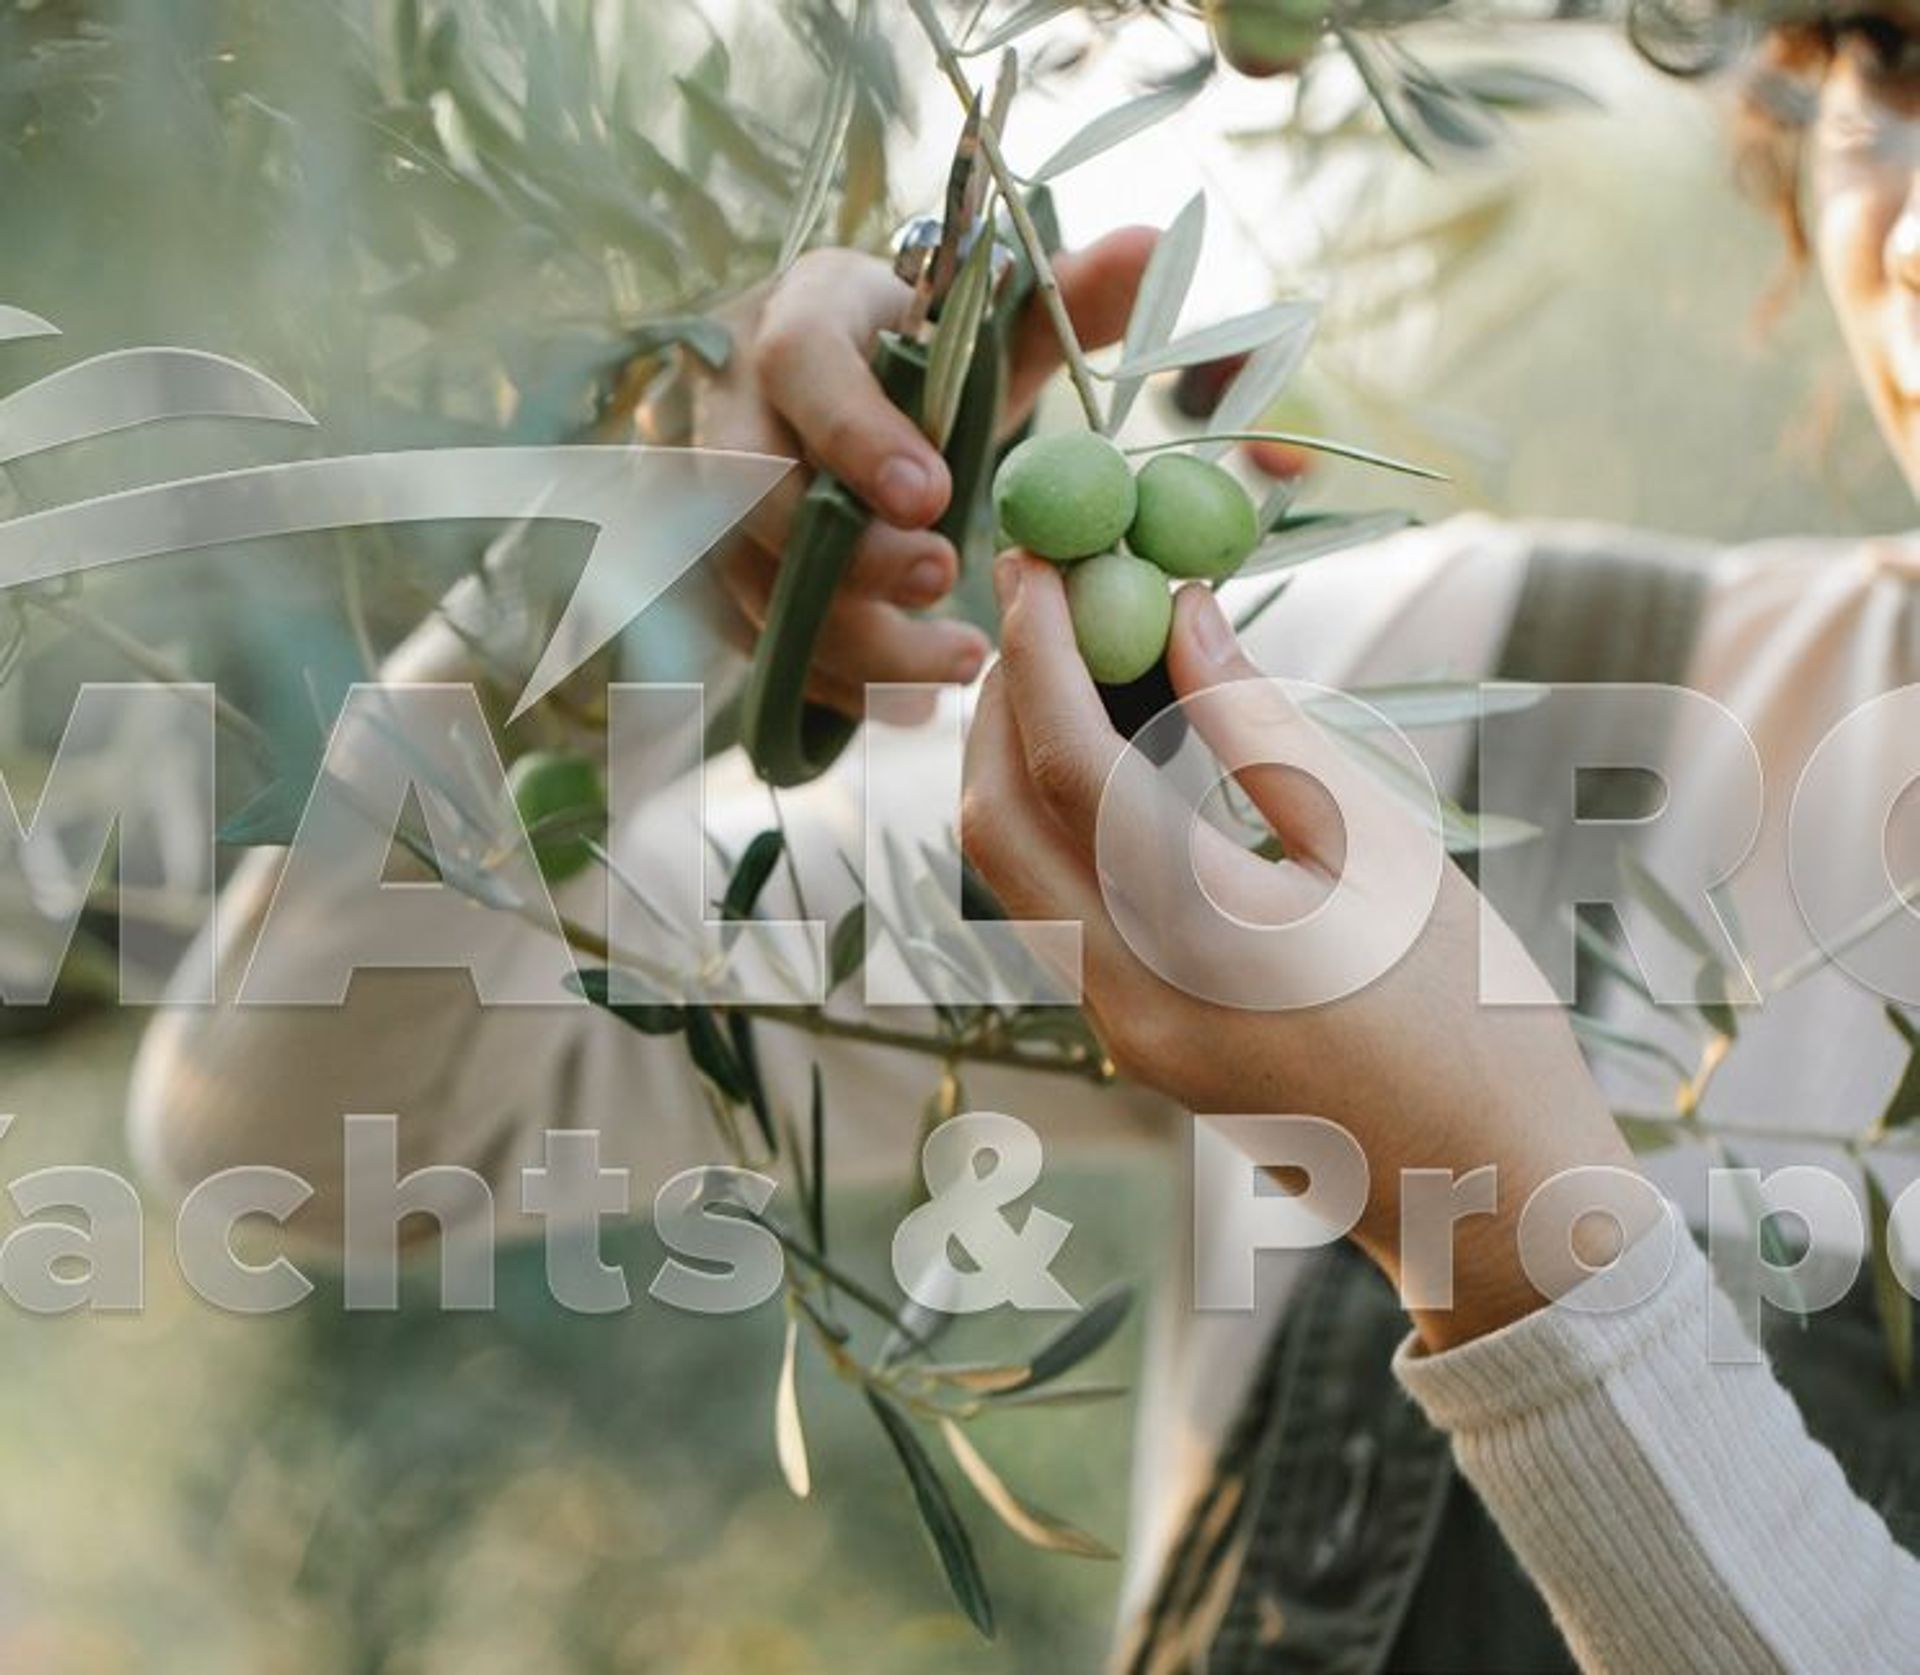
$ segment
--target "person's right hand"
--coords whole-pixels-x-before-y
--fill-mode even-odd
[[[878,332],[900,325],[911,294],[883,260],[848,251],[826,250],[803,255],[781,278],[752,292],[720,317],[734,334],[735,352],[723,374],[700,373],[695,385],[695,444],[702,447],[784,455],[833,472],[875,513],[824,627],[807,690],[808,697],[858,719],[869,682],[966,683],[978,674],[990,650],[986,637],[970,624],[912,614],[944,599],[958,577],[958,559],[951,544],[930,528],[945,511],[952,489],[945,462],[916,425],[886,399],[868,364]],[[1056,260],[1055,269],[1075,330],[1087,347],[1100,347],[1122,336],[1155,236],[1150,229],[1128,229]],[[741,649],[749,649],[763,624],[783,548],[807,482],[796,472],[755,509],[719,565],[737,619],[728,626]],[[1049,322],[1037,302],[1015,328],[1006,425],[1018,424],[1061,359]]]
[[[1561,1173],[1594,1166],[1630,1172],[1634,1161],[1583,1061],[1562,1009],[1515,934],[1494,916],[1413,813],[1247,657],[1212,591],[1198,582],[1180,589],[1167,656],[1169,676],[1194,730],[1234,778],[1286,851],[1279,861],[1259,857],[1199,818],[1113,728],[1079,654],[1060,568],[1018,552],[1002,556],[994,574],[1003,611],[1002,658],[985,683],[968,741],[961,824],[964,850],[1017,923],[1073,921],[1081,927],[1083,1008],[1116,1067],[1199,1113],[1298,1113],[1334,1121],[1356,1140],[1370,1165],[1370,1191],[1354,1236],[1396,1282],[1409,1278],[1401,1237],[1401,1185],[1408,1171],[1439,1170],[1456,1179],[1490,1164],[1498,1170],[1499,1210],[1464,1218],[1454,1243],[1460,1265],[1453,1309],[1415,1311],[1428,1347],[1441,1348],[1507,1324],[1546,1300],[1519,1255],[1518,1217],[1534,1190]],[[1533,1004],[1483,1003],[1482,980]],[[1336,887],[1350,894],[1346,911],[1322,913]],[[1058,943],[1034,942],[1043,962]],[[1262,931],[1291,925],[1286,940]]]

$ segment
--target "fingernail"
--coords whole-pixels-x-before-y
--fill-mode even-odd
[[[983,647],[976,643],[968,646],[957,655],[952,665],[952,679],[961,684],[970,684],[979,674],[984,664],[986,655]]]
[[[948,567],[940,558],[926,558],[913,565],[906,578],[906,590],[910,598],[933,603],[948,591]]]
[[[924,516],[932,485],[932,477],[926,466],[910,456],[902,455],[890,459],[881,469],[876,484],[883,512],[890,518],[911,525]]]
[[[1194,642],[1201,653],[1210,662],[1219,665],[1229,662],[1236,653],[1236,639],[1232,628],[1212,590],[1203,584],[1197,584],[1186,590],[1199,596],[1192,610],[1192,633]]]
[[[1023,577],[1023,562],[1016,556],[1008,555],[996,561],[993,573],[994,586],[997,600],[1003,614],[1010,609],[1018,595]]]

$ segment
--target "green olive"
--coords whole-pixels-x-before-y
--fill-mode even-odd
[[[1243,564],[1259,541],[1258,515],[1252,500],[1232,474],[1214,463],[1174,452],[1156,457],[1140,472],[1137,487],[1138,509],[1127,539],[1133,551],[1174,577],[1216,580],[1230,576]]]
[[[1316,50],[1326,29],[1327,7],[1324,0],[1207,0],[1206,13],[1219,54],[1238,72],[1254,78],[1297,73]]]
[[[518,817],[528,832],[542,877],[553,883],[563,882],[584,870],[594,858],[589,843],[606,831],[608,814],[605,790],[597,767],[584,757],[550,752],[532,752],[516,760],[509,771],[508,785]]]
[[[1137,509],[1133,471],[1120,451],[1104,437],[1086,431],[1034,437],[1012,450],[1000,467],[994,483],[995,508],[1001,528],[1010,542],[1057,563],[1076,560],[1109,550],[1125,533]]]
[[[1105,553],[1070,567],[1065,582],[1076,643],[1091,674],[1102,685],[1119,685],[1136,680],[1156,666],[1166,648],[1172,620],[1172,600],[1164,574],[1145,560],[1122,553]]]

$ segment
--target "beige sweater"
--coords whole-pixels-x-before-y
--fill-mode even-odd
[[[1710,1364],[1704,1349],[1709,1316],[1726,1307],[1688,1241],[1654,1301],[1612,1317],[1554,1308],[1444,1357],[1399,1360],[1406,1387],[1455,1439],[1459,1459],[1546,1596],[1584,1667],[1596,1669],[1905,1669],[1920,1656],[1920,1569],[1809,1438],[1770,1371]],[[704,1108],[679,1044],[643,1039],[591,1010],[477,1009],[464,975],[366,973],[341,1009],[176,1009],[157,1018],[136,1073],[131,1110],[137,1148],[157,1179],[176,1192],[234,1163],[292,1168],[337,1200],[342,1113],[397,1112],[403,1168],[455,1161],[506,1179],[537,1160],[546,1127],[598,1125],[606,1163],[633,1167],[636,1208],[672,1170],[713,1161]],[[1807,752],[1842,713],[1920,672],[1907,548],[1798,543],[1721,555],[1689,682],[1739,714],[1780,786],[1734,895],[1760,968],[1775,969],[1805,949],[1782,861],[1787,794]],[[1477,675],[1492,666],[1535,532],[1464,519],[1316,567],[1260,622],[1251,646],[1265,667],[1334,684]],[[1254,1313],[1204,1316],[1172,1296],[1155,1322],[1139,1441],[1127,1603],[1136,1606],[1205,1471],[1298,1267],[1271,1257]],[[1876,1001],[1842,972],[1828,972],[1753,1021],[1709,1111],[1746,1126],[1857,1130],[1879,1110],[1902,1062]],[[762,1030],[764,1069],[775,1086],[799,1090],[816,1055],[835,1091],[835,1169],[905,1179],[927,1081],[924,1060]],[[968,1077],[972,1104],[1024,1116],[1049,1142],[1147,1145],[1178,1169],[1189,1124],[1137,1090],[1097,1092],[990,1070]],[[833,920],[851,899],[840,855],[860,852],[862,770],[910,777],[924,770],[912,735],[877,733],[828,777],[785,801],[814,916]],[[276,874],[275,857],[253,857],[223,898],[218,921],[222,997],[230,996]],[[734,845],[768,822],[765,796],[735,760],[709,773],[707,821]],[[1657,1180],[1697,1222],[1704,1156],[1683,1149],[1655,1159]],[[451,636],[423,631],[399,662],[411,679],[454,676],[460,659]],[[300,934],[318,960],[357,935],[351,907],[324,902]],[[1460,772],[1464,738],[1420,740],[1440,784]],[[570,886],[562,907],[591,921],[601,885]],[[645,853],[648,815],[640,808],[619,835],[625,854]],[[1660,842],[1691,841],[1684,785]],[[508,952],[533,933],[503,917],[492,931]],[[652,741],[658,780],[686,742]],[[1612,543],[1609,532],[1559,529],[1554,541]],[[1786,1152],[1753,1144],[1750,1158],[1771,1168]]]

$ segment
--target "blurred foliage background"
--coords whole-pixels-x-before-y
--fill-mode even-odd
[[[537,1251],[504,1251],[498,1314],[447,1318],[415,1294],[396,1317],[345,1317],[327,1283],[300,1312],[270,1322],[224,1319],[183,1293],[162,1213],[148,1223],[148,1308],[140,1317],[39,1320],[1,1311],[0,1453],[11,1489],[0,1517],[0,1668],[44,1671],[1087,1670],[1106,1639],[1115,1568],[1034,1556],[980,1518],[1004,1626],[999,1647],[982,1648],[948,1606],[892,1462],[845,1391],[808,1402],[816,1500],[795,1504],[776,1473],[770,1420],[780,1321],[691,1320],[644,1303],[617,1320],[570,1319],[544,1298]],[[312,438],[188,423],[70,449],[8,469],[0,515],[114,485],[296,453],[568,434],[646,322],[703,306],[771,263],[787,206],[687,118],[676,75],[716,82],[731,38],[732,96],[759,113],[765,147],[802,149],[825,60],[800,23],[776,30],[759,7],[616,3],[203,0],[0,0],[0,299],[51,318],[67,335],[0,350],[0,389],[89,354],[144,341],[191,345],[249,360],[285,383],[322,421]],[[1597,29],[1520,40],[1591,83],[1607,108],[1526,122],[1505,160],[1440,178],[1366,136],[1303,149],[1288,88],[1222,80],[1153,140],[1092,163],[1061,192],[1070,239],[1133,220],[1167,221],[1201,183],[1216,201],[1198,308],[1222,311],[1293,288],[1324,295],[1331,317],[1307,377],[1319,429],[1448,465],[1458,482],[1412,501],[1428,517],[1468,504],[1520,516],[1585,516],[1720,537],[1905,526],[1911,501],[1880,453],[1813,289],[1762,336],[1751,325],[1784,255],[1769,224],[1735,195],[1715,97],[1659,79]],[[260,703],[299,706],[359,671],[342,604],[342,558],[320,541],[162,563],[88,588],[95,605]],[[120,1118],[139,1014],[121,1013],[2,1048],[7,1176],[57,1162],[127,1167]],[[1123,1538],[1130,1410],[1124,1405],[1002,1419],[989,1439],[1009,1475],[1114,1543]],[[1078,1289],[1172,1270],[1170,1179],[1084,1166],[1051,1171],[1044,1201],[1077,1222],[1065,1275]],[[1061,66],[1017,111],[1009,150],[1034,159],[1153,72],[1165,44],[1149,31],[1085,50],[1069,21]],[[955,116],[904,39],[899,106],[873,110],[895,178],[842,233],[867,236],[931,196]],[[37,621],[0,713],[9,750],[56,730],[79,680],[126,673],[101,646]],[[375,614],[400,624],[471,558],[471,533],[425,532],[377,550]],[[877,1274],[899,1197],[877,1193],[835,1205]],[[1306,502],[1409,504],[1405,484],[1326,468]],[[660,1253],[639,1229],[620,1246],[641,1297]],[[1130,1332],[1099,1369],[1118,1377],[1138,1355]]]

